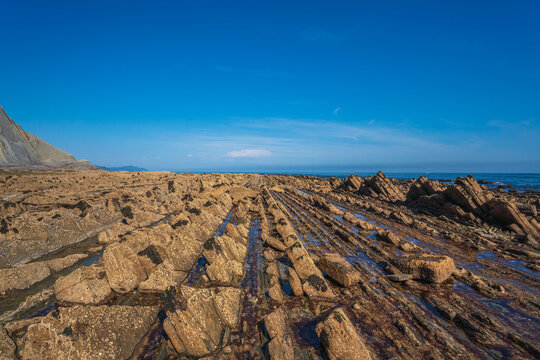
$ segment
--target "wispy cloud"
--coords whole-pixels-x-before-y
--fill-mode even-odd
[[[261,149],[244,149],[236,151],[232,151],[227,154],[228,157],[237,158],[254,158],[270,156],[271,152],[267,150]]]
[[[334,109],[333,112],[334,115],[337,116],[341,110],[341,107],[338,107]]]

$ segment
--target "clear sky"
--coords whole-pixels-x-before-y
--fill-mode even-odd
[[[73,155],[104,166],[136,165],[153,170],[317,171],[321,170],[369,171],[373,170],[402,171],[540,172],[540,1],[402,1],[132,1],[0,1],[0,104],[20,126]]]

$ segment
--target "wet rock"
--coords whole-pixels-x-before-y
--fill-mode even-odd
[[[397,221],[402,223],[406,225],[412,225],[413,223],[413,219],[412,219],[401,212],[393,212],[390,214],[390,218]]]
[[[61,308],[57,315],[52,313],[41,319],[39,323],[30,325],[22,340],[22,346],[19,353],[21,359],[42,359],[46,360],[67,359],[129,359],[135,347],[144,336],[157,318],[157,308],[140,306],[135,307],[129,306],[75,306],[67,308]]]
[[[224,337],[231,329],[238,326],[238,318],[241,290],[233,288],[198,289],[182,286],[174,298],[175,307],[167,311],[167,317],[164,322],[164,328],[175,350],[180,354],[197,357],[207,356],[218,350],[218,346],[224,346],[229,341]]]
[[[399,249],[405,252],[415,252],[420,250],[419,247],[413,244],[408,241],[402,241],[399,245]]]
[[[482,344],[489,345],[497,345],[501,343],[501,342],[496,336],[486,329],[475,322],[464,314],[457,313],[453,320],[456,325],[462,329],[468,335],[474,340]]]
[[[35,262],[17,266],[12,268],[0,269],[0,293],[3,293],[9,290],[15,290],[13,289],[21,290],[25,289],[47,278],[51,273],[50,269],[45,262]]]
[[[323,271],[335,281],[341,285],[347,287],[352,286],[358,282],[361,276],[359,272],[342,256],[336,253],[328,253],[321,257],[318,264],[320,269]]]
[[[401,243],[401,239],[396,235],[392,232],[388,230],[378,230],[376,234],[376,237],[382,241],[384,241],[388,243],[396,246],[400,244]]]
[[[442,256],[425,254],[423,255],[410,255],[398,257],[397,260],[396,266],[406,273],[412,274],[415,279],[433,283],[439,283],[444,281],[449,278],[456,269],[453,260],[447,256]]]
[[[127,293],[136,288],[140,282],[146,280],[146,274],[142,265],[136,253],[129,247],[122,243],[113,243],[106,248],[103,255],[103,260],[109,284],[114,291],[121,294]]]
[[[83,254],[73,254],[65,257],[55,259],[47,261],[46,263],[48,267],[49,267],[51,271],[56,272],[60,271],[73,265],[79,261],[80,260],[87,257],[89,255]]]
[[[105,270],[101,267],[93,266],[79,268],[67,275],[58,279],[55,283],[54,288],[57,301],[61,303],[96,304],[102,303],[106,299],[112,294],[112,290],[106,277]]]
[[[316,327],[316,332],[320,339],[322,345],[325,349],[330,360],[347,359],[357,359],[359,360],[372,359],[372,355],[366,346],[364,341],[359,335],[348,317],[340,307],[326,314]]]
[[[402,282],[414,279],[412,274],[392,274],[386,276],[387,279],[394,282]]]

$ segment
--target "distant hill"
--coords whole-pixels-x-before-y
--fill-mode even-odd
[[[113,167],[97,166],[101,169],[109,171],[126,171],[131,172],[148,171],[147,169],[135,166],[127,166],[117,167]]]
[[[5,113],[4,109],[0,105],[0,169],[7,170],[36,170],[59,169],[88,170],[96,170],[97,168],[89,162],[85,160],[76,160],[74,156],[55,147],[49,144],[37,136],[33,134],[26,132]]]

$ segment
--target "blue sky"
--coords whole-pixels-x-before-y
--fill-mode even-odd
[[[19,1],[0,1],[0,104],[24,129],[77,156],[105,166],[135,165],[154,170],[289,171],[370,171],[379,169],[390,171],[540,172],[540,52],[539,1],[211,1]]]

